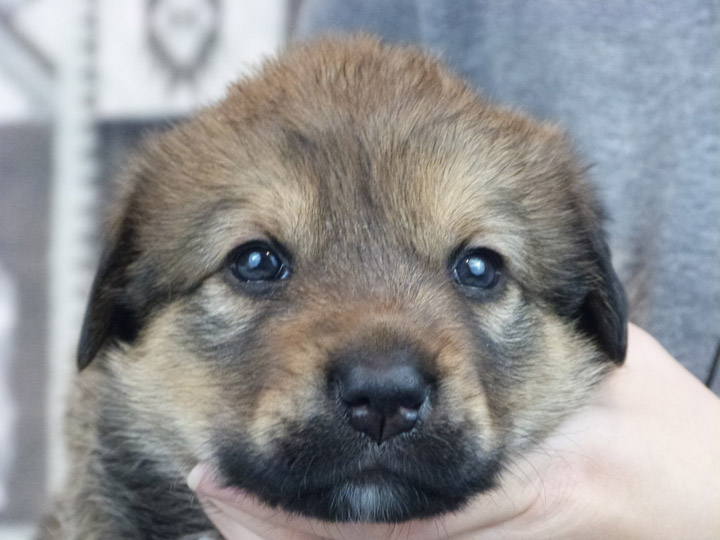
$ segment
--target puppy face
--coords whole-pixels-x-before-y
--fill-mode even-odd
[[[455,510],[472,496],[495,485],[501,471],[585,399],[593,384],[625,355],[625,310],[622,290],[611,268],[596,203],[561,134],[554,128],[489,105],[437,63],[412,50],[387,47],[367,38],[344,42],[325,41],[296,48],[229,90],[228,99],[151,143],[135,163],[110,230],[107,248],[94,287],[79,352],[80,367],[108,372],[115,389],[103,407],[131,416],[142,450],[170,470],[186,473],[200,459],[214,463],[222,479],[285,509],[330,520],[398,521]]]

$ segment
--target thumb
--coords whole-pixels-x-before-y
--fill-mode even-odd
[[[319,540],[329,537],[325,535],[314,531],[324,526],[304,518],[286,514],[262,504],[256,497],[236,488],[222,486],[217,475],[207,463],[200,462],[196,465],[187,477],[187,485],[198,497],[208,517],[218,529],[226,540],[283,540],[292,538],[294,540]]]

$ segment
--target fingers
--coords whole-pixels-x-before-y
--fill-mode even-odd
[[[189,486],[198,496],[208,516],[228,540],[369,540],[390,540],[411,538],[415,540],[428,540],[466,538],[469,533],[473,539],[493,538],[493,530],[527,510],[538,495],[537,486],[527,486],[529,471],[507,481],[503,488],[480,496],[461,511],[432,520],[419,520],[398,524],[352,523],[330,523],[289,514],[267,506],[248,493],[232,488],[221,487],[210,466],[201,462],[193,469],[187,480]]]
[[[367,529],[361,525],[353,524],[337,525],[301,517],[271,508],[247,493],[233,488],[221,487],[211,468],[207,464],[199,463],[187,478],[188,485],[198,496],[208,516],[228,540],[322,540],[334,538],[368,540]],[[387,534],[387,527],[382,525],[383,530],[375,531],[382,535]]]

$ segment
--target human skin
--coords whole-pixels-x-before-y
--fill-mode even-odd
[[[625,364],[604,381],[589,404],[564,422],[539,448],[512,464],[497,490],[478,496],[463,511],[431,520],[415,521],[396,525],[374,524],[332,524],[285,513],[263,505],[247,493],[217,486],[210,467],[200,463],[187,479],[191,488],[195,490],[207,513],[227,540],[350,540],[391,539],[436,540],[553,539],[667,539],[690,538],[697,540],[720,538],[720,399],[680,365],[654,338],[636,326],[630,324],[628,353]]]

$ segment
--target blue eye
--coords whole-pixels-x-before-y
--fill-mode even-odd
[[[498,254],[485,248],[479,248],[464,252],[456,261],[453,267],[452,272],[454,279],[463,286],[484,289],[489,289],[493,287],[498,283],[501,260]]]
[[[260,242],[252,242],[243,245],[236,249],[230,256],[230,268],[234,276],[241,281],[248,282],[273,281],[289,278],[290,272],[283,260],[270,245]]]

